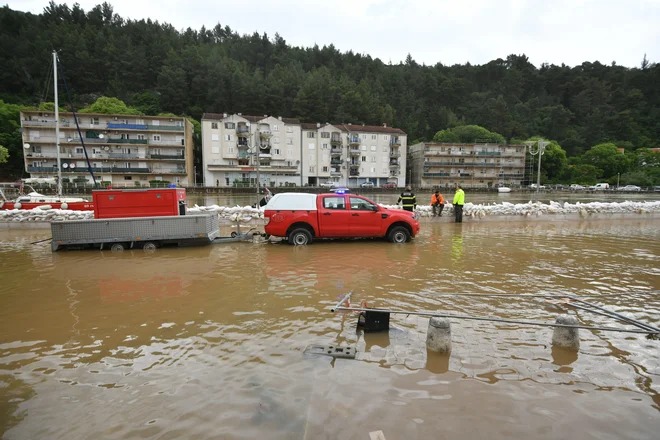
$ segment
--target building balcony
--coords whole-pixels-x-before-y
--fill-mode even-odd
[[[151,172],[151,173],[156,174],[186,174],[186,170],[183,168],[153,168]]]
[[[401,156],[401,153],[397,150],[393,151],[390,151],[390,157],[395,157],[397,158]]]
[[[114,123],[107,123],[106,125],[107,129],[120,130],[147,130],[148,128],[149,127],[145,124],[134,124]]]
[[[401,141],[400,141],[399,137],[392,136],[390,142],[390,146],[399,146],[401,145]]]
[[[173,139],[175,140],[149,140],[146,142],[150,145],[169,146],[183,146],[185,145],[185,141],[183,139],[179,140]]]
[[[339,169],[332,168],[330,172],[331,175],[334,176],[341,176],[342,174],[341,170]]]
[[[264,139],[269,139],[272,135],[272,133],[270,129],[260,129],[259,134],[260,132],[260,137]]]
[[[128,168],[118,167],[92,167],[92,171],[95,173],[117,173],[121,174],[134,173],[152,173],[151,169],[144,167],[132,167]],[[51,167],[34,167],[28,166],[27,171],[29,172],[52,173],[57,173],[57,169],[55,166]],[[62,168],[62,173],[85,173],[90,169],[86,167],[78,167],[76,168]]]
[[[148,140],[144,139],[113,139],[109,138],[105,143],[121,144],[143,145],[144,145],[148,144]],[[105,140],[99,140],[102,142]],[[96,139],[95,142],[97,141]]]
[[[243,158],[239,156],[238,163],[239,166],[248,166],[250,165],[250,161],[249,158]]]
[[[331,135],[331,145],[337,145],[341,146],[342,144],[342,140],[340,136]]]
[[[349,172],[349,176],[352,177],[356,177],[360,175],[359,168],[357,169],[351,169]]]
[[[153,159],[174,160],[185,160],[185,159],[184,155],[175,155],[155,154],[151,154],[150,153],[149,158]]]
[[[240,139],[237,143],[237,147],[240,148],[249,148],[249,144],[248,144],[247,140],[243,141],[240,141]]]
[[[184,131],[185,127],[182,125],[148,125],[146,126],[148,130],[159,131]]]
[[[298,166],[294,165],[271,165],[271,169],[278,171],[286,171],[297,172],[298,170]]]
[[[250,128],[245,125],[244,124],[242,125],[238,125],[236,129],[236,132],[238,136],[244,137],[248,135],[249,135],[250,130],[248,129]]]
[[[522,174],[517,174],[505,173],[501,173],[503,174],[499,174],[498,177],[503,178],[510,178],[523,179],[524,175]]]
[[[450,175],[450,173],[441,172],[441,173],[424,172],[423,175],[423,177],[449,177]]]
[[[349,136],[349,145],[352,146],[356,145],[360,145],[361,141],[359,137],[360,136]]]
[[[352,148],[350,149],[349,150],[349,154],[352,156],[356,156],[360,155],[360,151],[361,150]]]
[[[360,167],[360,163],[350,163],[349,166],[350,168],[355,169],[353,168],[358,168]]]
[[[338,148],[332,148],[330,152],[332,156],[333,155],[341,155],[342,153],[342,149]]]
[[[333,165],[340,165],[344,162],[340,159],[331,159],[330,164]]]
[[[107,153],[107,157],[111,159],[137,159],[141,157],[137,154],[117,153]]]
[[[55,127],[56,123],[55,121],[48,121],[28,120],[23,120],[22,122],[22,126],[27,127]]]
[[[478,156],[501,156],[501,153],[499,152],[488,152],[480,151],[475,153]]]
[[[209,171],[221,171],[226,169],[233,170],[238,168],[241,166],[247,166],[248,164],[249,163],[241,164],[240,161],[241,163],[240,159],[238,165],[234,164],[208,164],[207,167]]]

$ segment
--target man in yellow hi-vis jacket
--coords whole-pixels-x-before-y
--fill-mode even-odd
[[[453,201],[455,216],[455,223],[462,223],[462,216],[465,196],[461,186],[457,185],[456,192],[454,196]]]

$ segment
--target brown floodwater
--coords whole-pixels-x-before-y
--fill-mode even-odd
[[[411,244],[395,245],[378,241],[327,242],[296,248],[284,244],[242,243],[143,252],[75,251],[51,254],[49,244],[28,244],[49,236],[49,231],[0,230],[0,437],[7,439],[327,439],[367,439],[372,431],[382,431],[386,439],[584,439],[657,438],[660,427],[660,343],[635,334],[580,331],[581,347],[578,354],[551,347],[552,329],[472,321],[452,321],[453,350],[450,356],[426,352],[425,343],[427,318],[393,314],[390,332],[366,335],[355,329],[356,317],[353,313],[333,314],[327,309],[351,289],[356,303],[365,300],[372,306],[551,321],[564,310],[557,304],[519,298],[472,298],[438,295],[453,292],[552,293],[571,292],[658,326],[660,322],[660,296],[643,291],[660,290],[660,223],[652,218],[598,221],[453,223],[424,220],[421,233]],[[310,344],[355,345],[356,360],[337,359],[304,353]],[[614,325],[609,319],[580,312],[578,316],[585,324]]]

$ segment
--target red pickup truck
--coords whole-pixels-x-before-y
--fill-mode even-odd
[[[264,208],[265,232],[270,235],[287,238],[291,245],[302,245],[309,244],[315,239],[334,238],[384,237],[394,243],[405,243],[420,232],[420,225],[415,214],[407,211],[386,209],[364,197],[352,194],[326,194],[282,193],[274,196]]]

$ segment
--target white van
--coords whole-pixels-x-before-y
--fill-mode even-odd
[[[607,183],[597,183],[596,185],[591,188],[594,190],[608,190],[609,188],[609,184]]]

